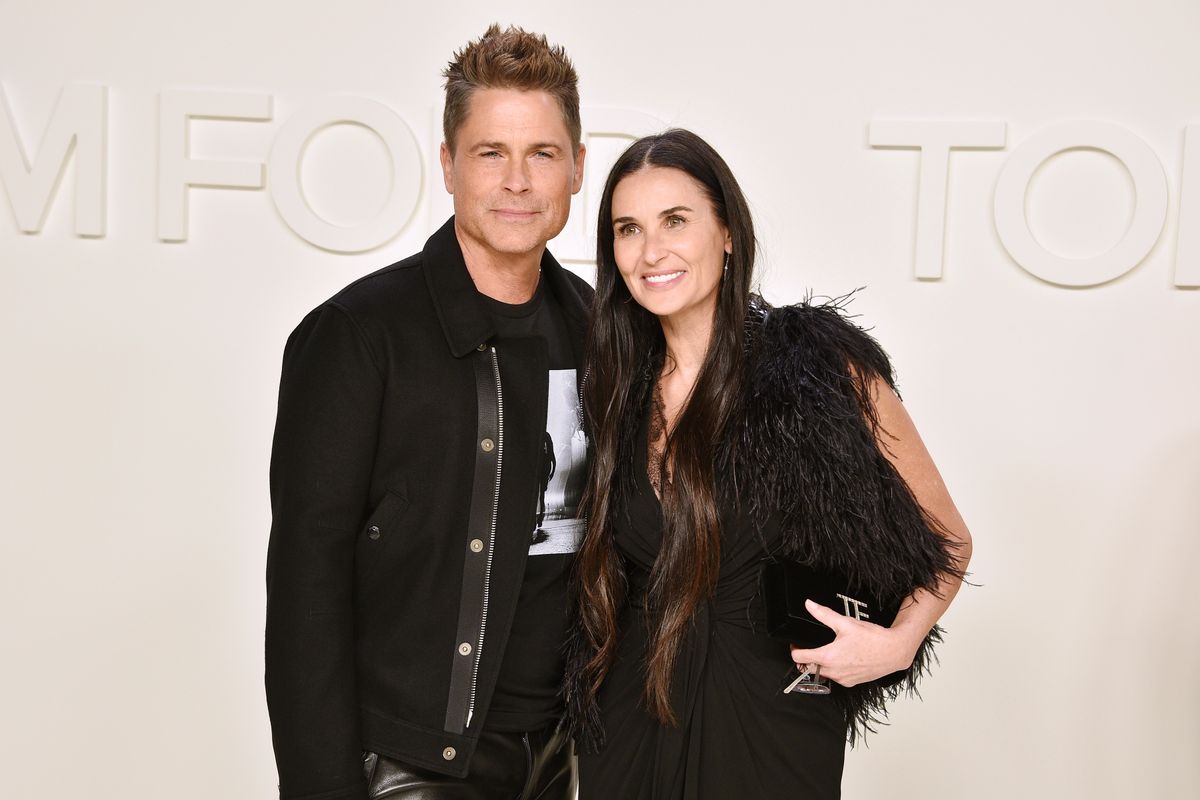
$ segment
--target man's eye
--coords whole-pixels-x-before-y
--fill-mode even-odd
[[[684,224],[685,220],[681,216],[675,215],[670,215],[665,221],[665,226],[668,228],[673,228]]]
[[[500,157],[500,152],[492,150],[494,151],[485,151],[480,153],[480,157],[487,158],[496,158]]]
[[[546,151],[537,151],[535,154],[536,157],[544,159],[548,159],[553,158],[552,154]]]

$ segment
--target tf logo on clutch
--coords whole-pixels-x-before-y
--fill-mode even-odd
[[[869,620],[870,616],[866,612],[869,606],[864,602],[837,592],[836,597],[842,601],[843,605],[843,614],[858,620]]]

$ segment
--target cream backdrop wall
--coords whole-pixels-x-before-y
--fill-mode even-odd
[[[541,30],[568,47],[581,73],[587,127],[595,134],[639,133],[659,123],[690,127],[711,140],[733,165],[758,215],[763,292],[776,303],[867,287],[852,305],[895,357],[907,403],[975,536],[974,580],[944,620],[950,634],[923,700],[897,702],[890,726],[847,758],[846,798],[1192,798],[1200,796],[1200,614],[1195,587],[1200,538],[1200,300],[1196,236],[1200,213],[1200,145],[1185,164],[1185,127],[1200,123],[1200,7],[1192,0],[1009,2],[568,3],[230,2],[0,0],[0,80],[10,116],[0,118],[6,195],[0,196],[0,621],[0,796],[17,800],[69,797],[270,798],[276,785],[262,685],[263,569],[269,519],[266,480],[281,345],[303,313],[355,277],[416,250],[449,209],[435,165],[441,65],[493,19]],[[1003,225],[1030,228],[1058,275],[1089,282],[1102,271],[1094,260],[1136,233],[1135,246],[1112,257],[1120,276],[1099,286],[1063,288],[1022,269],[1000,239],[995,218],[1002,175],[1039,166],[1036,145],[1060,133],[1068,150],[1042,164],[1028,185],[1010,176]],[[579,200],[574,225],[554,248],[587,276],[589,205]],[[590,166],[593,195],[622,139],[595,135]],[[931,123],[924,150],[888,147],[901,121]],[[58,158],[51,119],[79,145],[51,195]],[[13,146],[50,154],[31,183]],[[190,111],[190,157],[242,166],[183,165],[183,112]],[[948,129],[949,143],[993,143],[938,156],[931,142]],[[262,188],[190,188],[180,188],[189,173],[196,182],[242,182]],[[311,126],[342,118],[361,121],[323,128],[299,156]],[[264,121],[204,119],[234,113]]]

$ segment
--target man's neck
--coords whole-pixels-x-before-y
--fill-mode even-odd
[[[468,271],[478,291],[484,295],[504,303],[519,304],[531,300],[537,288],[540,275],[541,256],[545,249],[544,245],[534,251],[516,254],[499,253],[483,247],[460,234],[458,239]]]

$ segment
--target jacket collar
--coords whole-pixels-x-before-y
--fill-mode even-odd
[[[463,357],[491,339],[495,334],[491,318],[469,273],[455,232],[454,219],[452,215],[447,222],[428,239],[423,250],[423,272],[445,337],[454,357]],[[541,261],[541,275],[548,288],[559,302],[572,335],[572,347],[578,358],[586,324],[587,304],[553,256],[545,249]]]
[[[546,250],[543,254],[541,262],[541,273],[547,289],[553,294],[559,305],[569,334],[570,344],[577,365],[583,365],[585,361],[585,342],[591,306],[591,298],[583,295],[577,283],[563,266]]]

